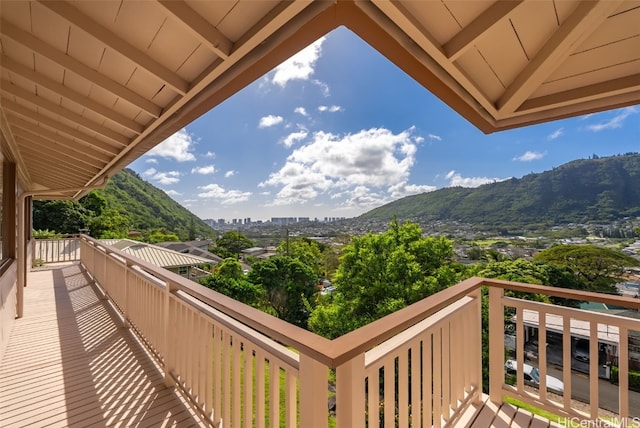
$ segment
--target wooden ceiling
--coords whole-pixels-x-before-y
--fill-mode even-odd
[[[0,1],[0,136],[6,158],[15,161],[23,189],[49,196],[78,197],[85,193],[81,188],[100,184],[141,155],[318,38],[340,26],[347,27],[485,133],[640,103],[640,0],[628,1],[517,0],[507,1],[391,0],[283,1],[274,0],[40,1]]]

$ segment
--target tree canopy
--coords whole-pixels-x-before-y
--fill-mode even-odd
[[[414,223],[408,222],[401,225],[394,219],[387,231],[378,235],[370,234],[354,238],[352,242],[343,248],[340,264],[335,275],[336,292],[314,310],[309,321],[309,327],[315,332],[326,337],[335,338],[350,331],[435,293],[455,283],[460,279],[460,274],[450,262],[453,252],[452,243],[444,238],[423,237],[421,229]]]
[[[587,290],[613,294],[617,293],[614,284],[623,280],[624,267],[639,266],[639,261],[621,252],[607,248],[591,245],[558,245],[540,252],[534,257],[535,261],[568,268],[572,271],[574,275],[584,281]]]

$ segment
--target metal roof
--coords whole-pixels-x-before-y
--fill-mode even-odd
[[[138,258],[149,263],[160,267],[167,268],[185,266],[193,266],[205,264],[210,264],[211,260],[193,255],[180,253],[175,251],[150,244],[140,242],[126,239],[112,239],[108,240],[101,240],[100,242],[118,249],[125,253]]]
[[[640,1],[604,0],[597,1],[517,0],[504,1],[412,0],[262,0],[206,1],[188,0],[128,1],[47,1],[3,0],[0,4],[0,134],[7,159],[15,162],[22,188],[45,197],[80,197],[85,191],[78,188],[100,184],[135,159],[318,38],[340,26],[344,25],[485,133],[640,103]]]

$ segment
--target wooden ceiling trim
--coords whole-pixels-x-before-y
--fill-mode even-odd
[[[66,20],[71,24],[103,43],[109,48],[117,52],[130,61],[136,64],[160,80],[164,82],[180,95],[185,95],[189,88],[189,83],[185,81],[175,73],[158,63],[153,59],[127,42],[117,36],[100,24],[81,12],[76,8],[65,1],[47,1],[37,0],[41,4]]]
[[[622,0],[609,0],[611,1],[588,2],[581,2],[569,17],[559,28],[544,46],[519,74],[496,104],[500,117],[505,117],[517,110],[526,100],[557,68],[572,52],[572,48],[578,46],[594,32],[600,23],[607,19],[608,15],[619,6]]]
[[[70,137],[77,139],[81,143],[100,151],[112,155],[116,155],[119,151],[122,145],[115,146],[111,144],[105,144],[105,142],[92,137],[79,130],[63,124],[59,121],[24,107],[3,97],[1,100],[3,107],[7,111],[24,118],[32,120],[53,130],[58,131]]]
[[[106,164],[110,158],[101,155],[85,147],[80,147],[71,140],[60,138],[49,138],[41,133],[33,132],[29,129],[22,128],[13,123],[12,128],[15,136],[34,143],[51,147],[55,147],[62,153],[73,158],[77,158],[79,162],[94,165],[97,163]]]
[[[80,94],[60,83],[56,82],[5,56],[1,56],[0,61],[5,69],[15,73],[37,85],[44,87],[57,94],[79,105],[96,113],[102,117],[115,123],[138,134],[142,132],[143,126],[132,120],[97,102],[86,96]]]
[[[41,151],[27,147],[23,149],[25,157],[32,168],[32,175],[35,180],[44,183],[45,180],[38,180],[38,177],[50,177],[57,178],[61,180],[70,180],[66,183],[73,185],[74,179],[78,179],[85,183],[94,176],[86,171],[67,161],[63,158],[58,158],[53,155],[49,157],[45,157]],[[65,168],[52,168],[54,161]],[[77,187],[77,180],[75,184]]]
[[[496,2],[477,17],[450,40],[443,45],[443,49],[447,57],[450,61],[454,61],[470,47],[484,34],[500,21],[505,18],[514,10],[523,4],[525,0],[513,0],[504,2],[500,1]]]
[[[9,119],[5,114],[4,108],[0,108],[0,131],[8,149],[9,153],[4,154],[12,159],[16,165],[19,179],[22,179],[24,184],[31,184],[31,178],[29,172],[18,148],[18,146],[13,135]],[[0,107],[3,104],[0,100]]]
[[[59,144],[55,144],[48,140],[46,140],[33,134],[27,137],[23,137],[24,132],[16,133],[16,141],[24,147],[42,153],[43,156],[53,159],[60,159],[73,165],[77,168],[84,170],[92,170],[94,173],[100,171],[102,165],[97,165],[88,161],[89,158],[81,153],[72,151],[67,148],[63,147]]]
[[[20,29],[6,20],[0,19],[0,34],[5,36],[38,54],[49,59],[57,64],[96,85],[156,118],[161,114],[162,108],[128,88],[119,84],[88,66],[52,46],[37,38],[30,33]]]
[[[391,34],[400,33],[404,35],[403,39],[410,39],[401,41],[399,37],[395,36],[406,50],[417,58],[440,80],[445,83],[470,105],[479,105],[478,114],[484,116],[482,109],[492,117],[483,119],[491,123],[497,114],[495,106],[475,83],[464,72],[448,59],[442,47],[429,32],[416,21],[400,3],[383,0],[372,0],[373,4],[397,26],[403,30],[391,30],[388,24],[381,22],[367,2],[360,2],[356,4],[363,12],[378,22],[379,25]],[[426,88],[433,90],[418,77],[412,76]],[[486,125],[480,126],[477,121],[472,122],[487,133]],[[419,54],[413,44],[418,45],[425,53]],[[355,32],[366,41],[367,38],[363,32]],[[390,58],[390,54],[385,51],[384,55]],[[402,64],[396,64],[402,69]]]
[[[0,82],[0,89],[1,91],[15,96],[20,99],[27,101],[44,110],[48,111],[53,114],[61,116],[88,130],[96,133],[106,138],[118,141],[124,136],[87,118],[46,99],[36,95],[3,79]]]
[[[524,102],[518,111],[525,113],[528,111],[540,110],[552,106],[560,106],[592,99],[616,96],[620,96],[626,93],[631,93],[640,91],[640,74],[633,75],[570,90],[530,99]]]
[[[164,7],[184,28],[195,36],[210,50],[223,59],[227,59],[231,53],[233,48],[233,42],[226,37],[222,33],[185,3],[172,0],[158,0],[158,4]]]

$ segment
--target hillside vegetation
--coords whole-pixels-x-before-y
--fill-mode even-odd
[[[473,188],[454,187],[406,197],[372,210],[362,215],[360,219],[390,220],[394,217],[424,220],[446,220],[495,226],[515,225],[520,226],[534,225],[547,226],[570,223],[606,222],[626,217],[640,217],[640,154],[628,154],[619,156],[573,161],[549,171],[527,175],[520,179],[514,178]]]
[[[165,192],[140,178],[136,173],[129,169],[125,169],[111,178],[105,188],[93,191],[79,201],[34,201],[34,229],[54,231],[60,233],[77,233],[79,228],[89,228],[91,235],[100,238],[110,238],[125,237],[131,229],[140,232],[146,237],[153,233],[160,232],[160,238],[170,239],[169,233],[182,240],[211,237],[215,236],[215,231],[195,215],[168,196]]]

